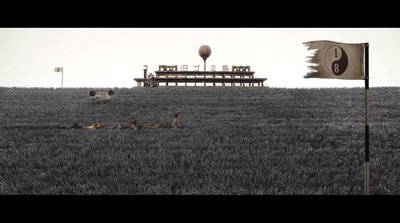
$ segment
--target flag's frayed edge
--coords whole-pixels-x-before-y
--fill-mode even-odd
[[[311,42],[305,42],[303,43],[311,55],[305,57],[309,59],[305,61],[307,62],[305,63],[310,63],[311,65],[306,66],[311,70],[303,77],[306,78],[317,77],[319,74],[320,60],[318,59],[319,49],[319,44],[314,41],[309,41]]]

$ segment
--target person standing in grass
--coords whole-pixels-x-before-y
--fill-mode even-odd
[[[179,114],[177,114],[176,113],[175,118],[171,124],[172,128],[176,129],[177,128],[181,128],[181,126],[179,120]]]

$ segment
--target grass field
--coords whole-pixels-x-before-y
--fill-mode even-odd
[[[63,89],[41,88],[0,88],[0,194],[133,194],[224,194],[347,195],[363,195],[364,189],[364,88],[289,89],[256,87],[252,88],[230,87],[161,87],[157,88],[113,88],[115,95],[110,104],[104,98],[93,104],[87,93],[91,90],[106,90],[110,89],[69,88]],[[399,126],[400,88],[370,88],[370,194],[383,195],[400,195],[400,143]],[[56,127],[75,124],[90,125],[97,122],[107,126],[118,122],[127,126],[132,119],[137,119],[139,125],[154,125],[160,120],[170,126],[175,114],[180,114],[182,129],[163,128],[156,130],[124,130],[102,129],[87,131],[80,129],[61,129]]]

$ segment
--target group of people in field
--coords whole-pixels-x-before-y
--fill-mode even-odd
[[[159,121],[159,123],[155,125],[139,125],[137,124],[137,120],[131,120],[133,121],[129,121],[130,125],[126,125],[124,126],[122,125],[118,122],[113,125],[102,125],[98,122],[94,123],[93,125],[87,126],[83,125],[79,125],[75,122],[73,126],[68,126],[63,128],[72,129],[82,129],[86,130],[107,129],[131,129],[135,130],[144,129],[158,129],[165,125],[165,123],[161,121]],[[183,127],[180,124],[179,118],[179,114],[176,114],[174,119],[170,126],[175,129]]]

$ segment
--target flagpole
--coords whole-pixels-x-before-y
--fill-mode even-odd
[[[365,195],[369,195],[369,43],[365,43]]]
[[[61,68],[62,76],[62,86],[61,86],[63,89],[63,68]]]

